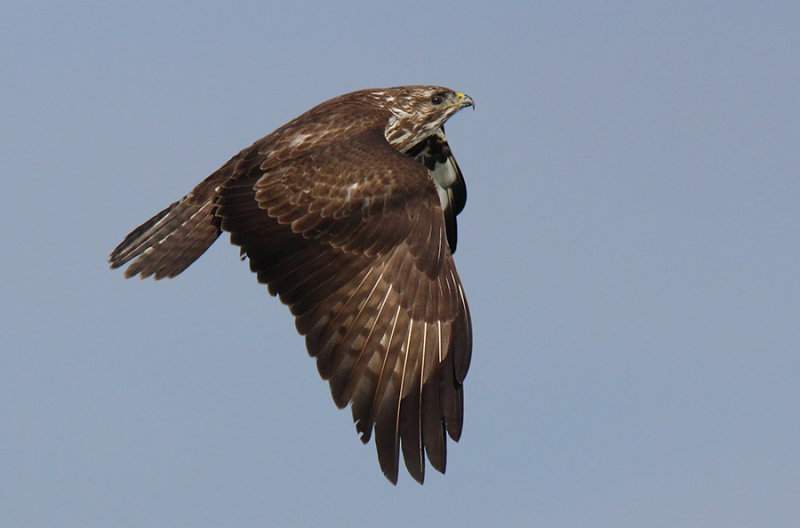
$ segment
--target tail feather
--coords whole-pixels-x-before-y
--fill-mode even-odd
[[[221,232],[213,201],[209,200],[197,202],[188,197],[174,203],[131,232],[112,252],[109,259],[112,268],[118,268],[132,261],[124,273],[126,278],[140,274],[142,278],[153,276],[157,279],[174,277],[179,274],[204,253],[217,238]]]

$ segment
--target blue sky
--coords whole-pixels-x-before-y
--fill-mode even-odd
[[[303,4],[172,2],[12,2],[2,8],[0,40],[0,126],[6,223],[0,286],[3,306],[0,375],[0,526],[485,526],[791,526],[800,518],[800,251],[798,247],[800,139],[800,8],[793,2],[669,2],[457,3],[438,2]],[[107,269],[107,254],[128,231],[179,197],[242,148],[324,99],[355,89],[418,83],[445,85],[472,95],[478,106],[451,119],[447,135],[467,179],[469,199],[459,221],[458,267],[471,304],[475,339],[472,365],[465,387],[465,427],[461,442],[450,445],[447,476],[429,470],[423,488],[404,473],[395,488],[380,473],[373,444],[360,445],[348,411],[337,411],[284,306],[268,295],[224,237],[179,278],[162,282],[129,280]]]

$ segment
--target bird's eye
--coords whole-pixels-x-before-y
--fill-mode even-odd
[[[436,106],[441,105],[444,100],[444,98],[442,94],[438,94],[433,95],[431,99],[431,104],[432,104]]]

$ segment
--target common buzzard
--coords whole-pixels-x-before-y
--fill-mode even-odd
[[[452,114],[474,103],[466,94],[435,86],[408,86],[352,92],[324,102],[244,149],[186,195],[134,230],[109,255],[112,269],[129,264],[124,277],[175,277],[199,257],[225,230],[262,283],[289,308],[323,379],[328,380],[337,407],[350,405],[357,431],[365,444],[374,430],[380,467],[392,484],[397,482],[400,449],[411,477],[423,483],[425,452],[432,466],[444,474],[446,462],[446,433],[457,442],[463,424],[463,383],[470,361],[472,341],[469,309],[452,255],[456,247],[456,216],[465,206],[467,187],[446,140],[443,125]]]

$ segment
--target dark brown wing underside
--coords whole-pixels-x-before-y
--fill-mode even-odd
[[[365,443],[374,429],[380,465],[388,478],[396,483],[400,449],[410,474],[421,483],[424,478],[424,452],[437,470],[444,472],[446,461],[445,430],[454,439],[459,439],[463,418],[462,382],[468,366],[471,344],[469,314],[463,291],[447,245],[441,209],[424,167],[389,147],[381,137],[367,135],[330,147],[306,160],[296,160],[289,166],[236,178],[225,184],[217,203],[222,229],[231,232],[231,242],[242,247],[259,279],[290,308],[324,379],[329,380],[334,400],[340,408],[350,403],[356,427]]]

